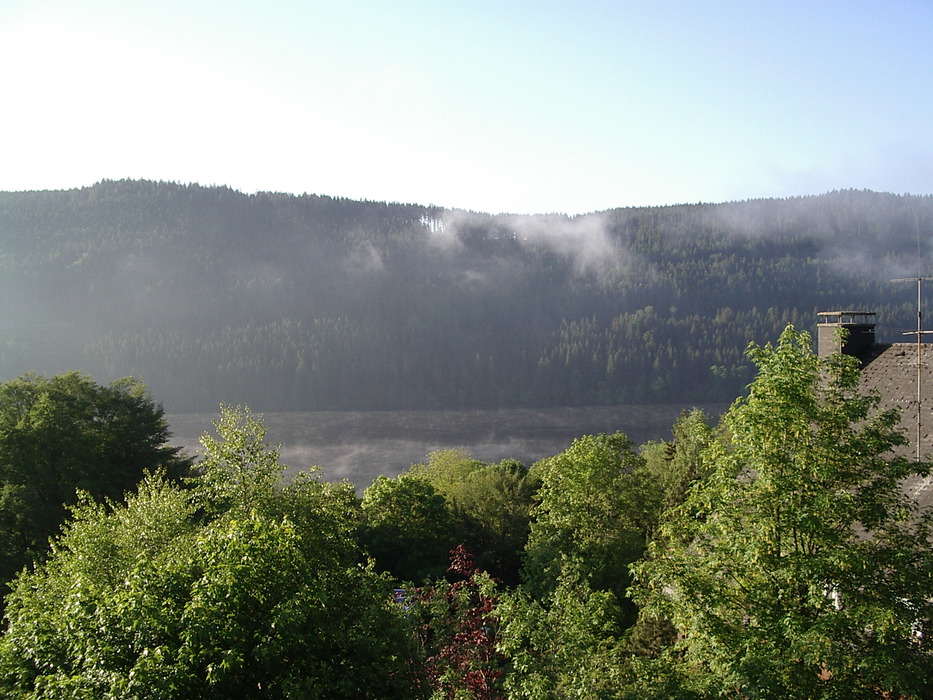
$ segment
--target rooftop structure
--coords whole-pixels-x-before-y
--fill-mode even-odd
[[[927,398],[933,388],[933,344],[911,342],[882,345],[875,343],[874,312],[835,311],[818,313],[821,320],[818,325],[818,354],[822,357],[838,351],[855,356],[862,362],[861,384],[864,390],[877,392],[880,397],[879,409],[897,408],[901,414],[901,427],[909,443],[896,451],[903,457],[927,460],[933,459],[933,401]],[[904,485],[922,506],[933,505],[933,477],[911,480]],[[839,340],[838,329],[845,329],[850,333],[843,344]]]
[[[820,319],[817,336],[818,354],[821,357],[840,352],[861,358],[875,346],[875,335],[874,312],[850,311],[834,311],[818,312]],[[844,341],[840,339],[840,330],[847,331]]]
[[[862,386],[867,391],[876,391],[880,397],[879,409],[898,408],[901,414],[901,427],[909,443],[897,450],[898,455],[925,460],[933,459],[933,401],[926,398],[933,387],[933,344],[898,343],[875,347],[875,352],[870,355],[862,371]],[[922,506],[933,505],[933,477],[911,480],[906,486]]]

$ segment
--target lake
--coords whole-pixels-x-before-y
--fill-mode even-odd
[[[281,445],[281,461],[292,470],[306,470],[317,465],[326,480],[349,480],[362,491],[379,475],[394,477],[406,470],[412,463],[422,462],[431,451],[448,448],[465,448],[475,459],[490,462],[512,457],[528,464],[564,451],[576,436],[623,431],[638,445],[651,440],[670,440],[672,427],[680,412],[690,406],[667,404],[626,406],[529,409],[419,411],[335,411],[266,413],[261,416],[267,428],[267,443]],[[171,442],[186,449],[191,456],[200,454],[199,436],[211,429],[217,414],[169,414],[167,418],[173,435]],[[715,420],[728,408],[728,404],[697,404]]]

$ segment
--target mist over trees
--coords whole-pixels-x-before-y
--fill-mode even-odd
[[[446,408],[584,405],[648,402],[728,401],[740,393],[753,376],[744,351],[748,343],[776,337],[787,323],[809,328],[817,310],[859,306],[876,311],[881,341],[914,327],[916,314],[913,290],[891,279],[920,273],[918,258],[929,259],[933,198],[849,191],[796,199],[618,209],[578,217],[491,215],[423,206],[265,193],[247,196],[227,188],[142,181],[104,181],[91,187],[66,191],[0,193],[0,377],[81,370],[104,382],[131,375],[143,380],[171,412],[213,411],[220,402],[250,405],[257,410]]]

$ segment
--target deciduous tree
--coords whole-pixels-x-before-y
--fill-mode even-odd
[[[357,532],[358,540],[380,569],[389,572],[399,581],[420,585],[443,574],[446,569],[448,554],[455,545],[456,534],[453,520],[443,496],[427,480],[402,473],[396,480],[380,475],[364,493],[361,504],[362,519]]]
[[[651,486],[646,480],[642,459],[633,449],[633,444],[622,432],[609,435],[584,436],[575,440],[565,452],[541,461],[532,467],[532,475],[540,480],[536,504],[532,511],[532,523],[525,554],[525,588],[541,600],[556,588],[565,561],[569,558],[579,563],[582,574],[593,589],[613,592],[620,605],[632,612],[625,600],[629,579],[628,566],[641,556],[654,508],[647,502],[646,493]]]
[[[525,465],[515,460],[504,460],[499,463],[486,464],[470,472],[453,495],[450,506],[466,549],[475,555],[477,565],[508,586],[518,585],[523,551],[528,537],[536,484]]]
[[[354,520],[347,508],[347,489],[307,478],[282,489],[275,450],[263,449],[261,424],[248,412],[225,408],[218,424],[219,438],[204,440],[208,450],[202,473],[187,489],[151,474],[125,502],[98,503],[84,495],[46,564],[20,574],[8,599],[8,626],[0,642],[0,690],[9,698],[368,698],[413,697],[409,663],[414,646],[400,609],[391,602],[391,582],[357,563],[361,557],[350,535]]]
[[[892,455],[891,448],[903,443],[895,413],[876,409],[877,398],[859,392],[857,361],[838,355],[823,361],[812,353],[810,336],[788,327],[775,346],[752,346],[748,352],[760,371],[747,396],[737,401],[724,419],[724,430],[704,456],[712,472],[667,519],[653,543],[647,561],[635,567],[637,600],[645,606],[642,613],[672,620],[682,635],[671,653],[689,686],[715,697],[798,698],[929,697],[933,690],[931,514],[918,512],[898,483],[904,476],[927,472],[927,467]]]
[[[505,680],[508,697],[529,699],[546,698],[603,698],[618,697],[624,685],[623,681],[625,653],[620,640],[622,633],[619,604],[612,592],[595,590],[590,586],[585,566],[579,560],[568,558],[563,563],[554,588],[540,601],[521,588],[503,594],[496,612],[501,626],[499,649],[510,658],[509,672]]]
[[[49,538],[57,532],[70,506],[76,502],[78,489],[99,498],[119,499],[125,491],[133,488],[147,470],[159,469],[171,477],[182,477],[190,462],[180,454],[180,449],[168,444],[169,433],[162,407],[154,403],[143,384],[133,379],[123,379],[106,386],[97,385],[89,376],[75,372],[49,377],[31,374],[0,384],[0,582],[6,582],[29,561],[46,556]]]

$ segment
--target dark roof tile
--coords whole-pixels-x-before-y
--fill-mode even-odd
[[[901,412],[901,425],[909,444],[897,450],[898,454],[908,457],[916,457],[918,434],[918,407],[919,411],[919,438],[921,460],[933,460],[933,344],[921,344],[911,343],[899,343],[888,345],[877,345],[870,356],[864,359],[861,381],[863,389],[877,392],[880,397],[879,409],[898,408]],[[933,477],[911,479],[905,486],[922,507],[933,505]],[[920,395],[918,403],[918,358]]]

